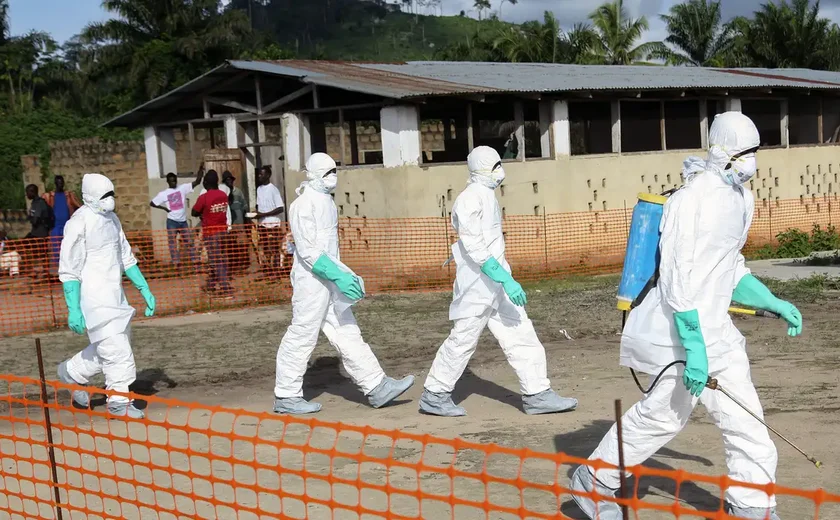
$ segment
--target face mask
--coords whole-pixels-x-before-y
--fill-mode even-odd
[[[333,171],[318,179],[314,179],[307,182],[308,186],[316,191],[326,194],[331,193],[334,191],[337,185],[337,173]]]
[[[725,170],[723,176],[725,181],[731,185],[742,185],[749,181],[757,172],[756,154],[752,153],[732,160],[729,169]]]
[[[500,163],[490,172],[475,172],[471,173],[471,178],[470,182],[473,182],[481,184],[490,189],[496,189],[502,184],[506,176],[503,168]]]
[[[114,211],[115,207],[115,199],[112,195],[99,201],[98,208],[101,213],[109,213]]]
[[[337,186],[337,173],[334,172],[329,174],[322,178],[322,182],[324,186],[330,193],[334,191]]]

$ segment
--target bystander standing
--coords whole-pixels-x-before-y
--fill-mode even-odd
[[[232,289],[229,282],[227,273],[228,263],[223,250],[228,230],[228,223],[227,219],[229,214],[227,195],[219,189],[219,178],[217,172],[213,170],[209,170],[204,178],[205,193],[199,196],[192,210],[192,216],[201,218],[202,233],[210,267],[209,276],[204,290],[211,293],[216,292],[219,296],[227,298],[232,296]]]

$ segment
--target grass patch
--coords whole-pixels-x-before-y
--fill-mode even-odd
[[[620,275],[614,274],[608,275],[586,276],[576,276],[552,279],[524,283],[523,286],[527,291],[539,291],[553,295],[558,294],[596,290],[602,290],[610,288],[617,290],[620,279]]]
[[[840,291],[840,278],[833,278],[817,275],[808,278],[784,281],[770,278],[763,278],[761,279],[774,295],[779,298],[797,303],[812,303],[825,299],[827,295],[826,293],[832,291]]]

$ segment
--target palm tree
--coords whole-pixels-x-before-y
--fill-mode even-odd
[[[790,4],[786,0],[782,0],[778,3],[765,3],[756,13],[751,23],[741,23],[742,35],[748,43],[748,53],[756,65],[767,67],[795,67],[821,69],[834,59],[827,50],[830,33],[830,21],[819,16],[820,1],[817,0],[812,7],[809,0],[792,0]]]
[[[502,17],[502,7],[505,2],[506,2],[512,5],[516,5],[518,2],[518,0],[500,0],[499,5],[498,16],[501,21]]]
[[[94,76],[98,78],[119,75],[135,89],[134,102],[154,97],[202,73],[226,59],[236,57],[243,44],[251,36],[247,15],[242,11],[234,9],[223,11],[220,0],[103,0],[102,7],[117,17],[107,21],[88,25],[81,34],[85,43],[101,45]]]
[[[659,56],[671,65],[688,65],[710,67],[718,67],[723,65],[726,54],[733,45],[734,31],[731,25],[721,26],[721,4],[719,0],[690,0],[685,3],[674,5],[670,10],[670,14],[660,16],[666,24],[669,35],[664,41],[677,49],[666,48],[664,55]]]
[[[483,11],[488,10],[491,8],[490,0],[474,0],[474,7],[478,13],[479,20],[481,20],[482,15]]]
[[[590,15],[594,30],[598,33],[599,40],[592,50],[592,58],[594,62],[617,65],[626,65],[644,61],[662,52],[663,45],[661,42],[651,42],[635,45],[649,27],[646,17],[634,19],[630,18],[623,5],[623,0],[613,0],[615,1],[603,4]]]

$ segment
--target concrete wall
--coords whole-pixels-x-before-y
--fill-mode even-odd
[[[545,213],[602,211],[634,206],[638,192],[658,193],[681,185],[682,161],[690,155],[706,156],[705,150],[579,156],[505,163],[507,178],[497,195],[506,215],[532,215]],[[335,199],[343,217],[389,218],[441,216],[450,210],[454,199],[467,182],[466,164],[391,167],[355,167],[341,170]],[[840,186],[840,146],[828,145],[761,150],[758,155],[759,172],[750,185],[759,203],[802,198],[803,205],[814,196],[838,193]],[[287,171],[286,184],[290,202],[295,198],[294,190],[304,178],[300,172]]]

